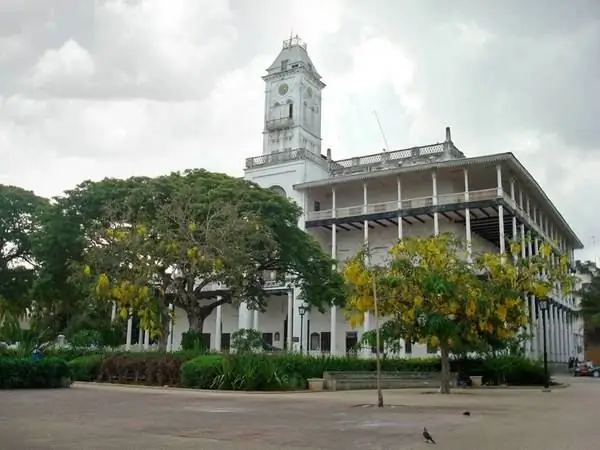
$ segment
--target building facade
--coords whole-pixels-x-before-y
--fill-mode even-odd
[[[342,263],[366,245],[372,250],[374,261],[385,256],[389,247],[402,238],[452,232],[466,241],[468,258],[485,251],[506,252],[506,242],[512,239],[523,240],[529,233],[534,237],[523,249],[523,257],[537,253],[541,242],[551,242],[555,257],[565,254],[573,261],[574,251],[584,246],[538,184],[512,153],[467,158],[455,145],[447,127],[444,141],[402,150],[396,150],[335,161],[329,148],[323,153],[321,147],[321,94],[325,87],[308,54],[306,45],[296,36],[285,41],[279,54],[263,78],[265,85],[265,107],[262,155],[246,158],[245,178],[288,197],[304,208],[298,226],[315,237],[331,256]],[[372,319],[368,313],[361,329],[351,329],[342,311],[334,307],[324,314],[310,310],[301,316],[302,297],[294,287],[266,282],[272,293],[267,312],[250,311],[243,302],[238,308],[228,305],[219,306],[204,323],[206,341],[215,351],[228,348],[231,333],[243,328],[253,328],[261,331],[265,340],[275,347],[319,353],[344,354],[354,349],[362,334],[373,327]],[[563,362],[576,354],[578,342],[573,311],[577,308],[573,295],[562,296],[555,293],[547,310],[542,310],[535,298],[527,299],[530,317],[529,328],[534,337],[526,346],[527,353],[534,357],[542,355],[541,316],[546,313],[548,353],[550,361]],[[435,350],[419,345],[404,344],[400,356],[424,356]],[[173,347],[178,347],[181,333],[187,330],[186,315],[176,312]]]

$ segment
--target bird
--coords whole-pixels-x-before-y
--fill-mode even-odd
[[[468,411],[466,411],[462,413],[464,414],[462,415],[466,416],[470,416],[472,414]]]
[[[425,440],[426,443],[429,443],[436,444],[435,440],[433,438],[426,428],[424,427],[422,435]]]

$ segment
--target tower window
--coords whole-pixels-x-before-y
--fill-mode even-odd
[[[284,71],[288,70],[288,66],[289,60],[286,59],[281,62],[281,70]]]
[[[289,105],[289,118],[292,119],[293,117],[293,105],[291,102]]]
[[[314,206],[313,210],[316,211],[320,211],[321,209],[321,205],[319,201],[314,201]]]

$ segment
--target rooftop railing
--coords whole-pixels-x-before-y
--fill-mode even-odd
[[[327,168],[328,161],[325,158],[307,149],[300,148],[298,149],[291,149],[280,152],[248,158],[246,160],[246,169],[265,167],[286,162],[298,161],[301,160],[310,160]]]
[[[401,150],[397,150],[359,157],[355,157],[336,161],[331,161],[330,166],[330,175],[335,176],[346,175],[390,169],[401,167],[428,163],[444,159],[452,159],[465,158],[464,154],[450,143],[439,143],[431,145]]]

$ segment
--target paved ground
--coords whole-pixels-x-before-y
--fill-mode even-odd
[[[245,450],[328,449],[412,449],[432,448],[422,442],[421,431],[425,424],[437,440],[439,449],[481,450],[520,449],[570,450],[600,449],[600,424],[596,416],[600,403],[600,379],[571,380],[571,387],[543,394],[540,390],[482,390],[460,391],[453,395],[425,394],[420,391],[388,391],[383,394],[391,407],[382,410],[362,405],[374,402],[375,392],[359,391],[340,393],[267,394],[240,394],[123,388],[114,386],[76,385],[72,389],[36,391],[0,391],[0,450],[89,450],[179,449],[212,450],[241,449]],[[468,418],[461,414],[468,409],[472,415]]]

